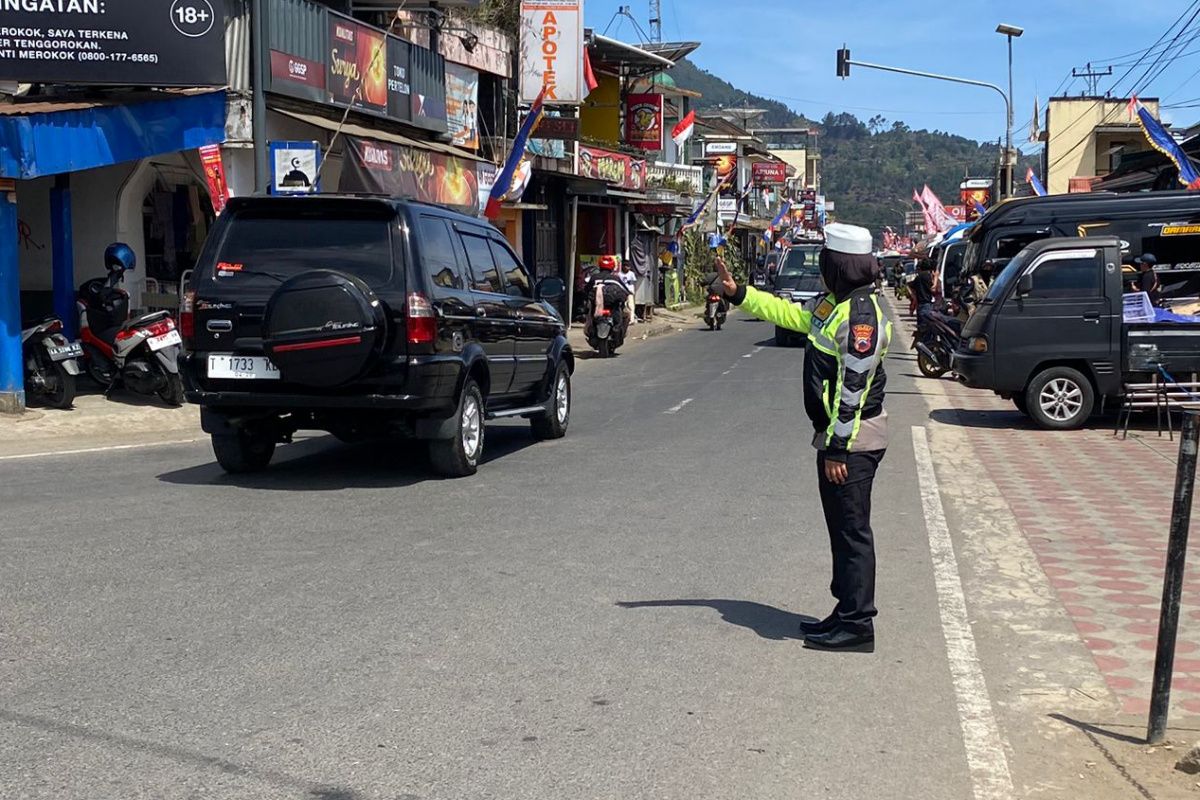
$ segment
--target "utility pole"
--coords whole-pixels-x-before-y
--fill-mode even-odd
[[[1091,96],[1097,96],[1099,89],[1099,79],[1103,77],[1111,76],[1113,72],[1111,65],[1102,72],[1093,70],[1089,61],[1083,71],[1076,68],[1072,68],[1072,77],[1077,78],[1084,78],[1087,82],[1090,97]]]
[[[650,0],[650,17],[649,21],[650,27],[650,37],[652,42],[657,43],[662,43],[662,23],[661,0]]]

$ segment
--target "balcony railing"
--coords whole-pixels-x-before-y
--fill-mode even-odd
[[[678,164],[669,164],[662,162],[647,163],[647,182],[650,187],[670,189],[683,193],[699,195],[703,192],[703,167]]]

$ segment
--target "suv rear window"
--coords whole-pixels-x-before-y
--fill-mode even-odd
[[[382,215],[376,217],[359,215],[331,214],[327,207],[318,215],[300,215],[266,211],[241,212],[231,221],[216,253],[217,272],[221,273],[220,265],[231,265],[237,268],[235,272],[207,276],[221,280],[270,281],[278,282],[310,270],[331,269],[353,275],[374,288],[387,284],[393,276],[393,253],[390,236],[390,218]]]

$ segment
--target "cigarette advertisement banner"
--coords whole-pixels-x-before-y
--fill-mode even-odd
[[[447,62],[445,66],[446,72],[446,101],[448,130],[454,145],[468,149],[474,150],[480,147],[478,124],[478,99],[479,73],[474,69]]]
[[[122,0],[6,0],[0,4],[0,80],[36,83],[139,85],[171,87],[220,86],[226,85],[224,3],[216,0],[184,0],[145,2]]]
[[[629,94],[626,98],[626,143],[633,147],[653,151],[663,150],[663,129],[664,99],[662,94]]]
[[[213,209],[218,216],[223,210],[230,196],[225,174],[220,148],[218,145],[210,145],[199,148],[199,152]]]
[[[422,149],[346,135],[349,154],[345,161],[338,188],[340,192],[380,194],[408,198],[450,206],[476,217],[481,209],[476,162]]]
[[[546,105],[579,105],[583,100],[586,91],[583,82],[583,0],[521,0],[519,100],[525,104],[532,104],[544,87]]]
[[[330,57],[328,75],[328,88],[334,102],[379,113],[386,113],[388,107],[387,84],[387,51],[384,33],[338,15],[329,14]]]
[[[581,176],[605,181],[627,189],[640,190],[645,187],[646,173],[646,160],[634,158],[628,155],[595,148],[580,146],[579,151],[579,172]]]

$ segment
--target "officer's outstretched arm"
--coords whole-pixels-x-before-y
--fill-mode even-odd
[[[863,408],[870,393],[872,383],[885,354],[887,332],[879,329],[890,324],[879,310],[876,301],[872,297],[865,310],[856,309],[840,323],[836,331],[822,331],[822,341],[816,344],[833,348],[838,359],[837,388],[837,408],[826,430],[826,460],[843,461],[858,434]]]
[[[730,298],[731,302],[741,307],[754,316],[783,328],[808,335],[812,326],[812,314],[811,310],[765,292],[757,290],[752,287],[738,286],[737,290]]]

